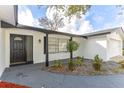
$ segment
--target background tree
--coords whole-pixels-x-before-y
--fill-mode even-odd
[[[81,18],[81,15],[86,13],[90,8],[92,6],[88,5],[50,5],[46,6],[47,10],[49,8],[51,9],[49,10],[54,9],[56,10],[56,13],[54,13],[53,18],[53,20],[46,18],[48,17],[40,18],[39,20],[40,26],[43,26],[44,28],[48,28],[48,29],[56,31],[54,30],[58,30],[58,28],[62,28],[64,25],[63,18],[59,15],[58,14],[60,11],[64,13],[62,14],[66,17],[69,17],[69,21],[68,19],[69,23],[72,16],[78,16],[76,17]],[[38,6],[39,8],[43,6]]]
[[[122,5],[116,5],[116,9],[117,8],[121,11],[118,11],[118,15],[121,15],[119,16],[124,15],[124,6]]]
[[[77,50],[79,48],[79,44],[75,41],[70,40],[67,44],[67,49],[70,53],[70,57],[71,61],[73,58],[73,52]]]
[[[91,7],[91,5],[50,5],[46,7],[52,9],[53,8],[57,10],[55,11],[63,11],[65,16],[67,17],[71,17],[70,18],[75,15],[78,17],[80,17],[80,15],[85,14]]]
[[[64,26],[63,19],[64,18],[60,17],[57,13],[54,13],[53,16],[53,20],[46,18],[48,17],[40,18],[39,21],[40,24],[39,25],[44,27],[45,28],[56,31],[56,29],[57,31],[59,27],[60,28]]]

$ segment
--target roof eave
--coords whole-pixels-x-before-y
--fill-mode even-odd
[[[99,36],[109,34],[112,32],[107,32],[105,33],[96,34],[92,35],[88,35],[86,36],[87,38],[90,37]]]
[[[15,28],[15,26],[9,23],[2,20],[0,21],[1,23],[1,28]]]

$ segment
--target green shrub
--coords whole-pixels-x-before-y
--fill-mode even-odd
[[[120,61],[119,63],[123,69],[124,67],[124,60]]]
[[[77,66],[82,66],[83,62],[82,63],[82,58],[78,56],[76,62]]]
[[[54,60],[53,67],[57,68],[61,68],[63,65],[63,63],[59,60]]]
[[[82,56],[81,61],[82,59],[82,63],[84,63],[84,56]]]
[[[124,54],[124,49],[122,50],[123,52],[123,56]]]
[[[101,67],[101,63],[103,62],[103,59],[100,58],[99,55],[96,55],[94,58],[93,66],[96,71],[100,71]]]
[[[75,41],[70,41],[66,44],[68,45],[66,46],[68,51],[71,52],[75,51],[79,48],[79,44]]]
[[[98,56],[100,55],[96,55],[94,58],[94,63],[101,64],[103,61],[103,59]]]
[[[72,71],[75,69],[75,64],[72,59],[69,59],[68,62],[68,68],[71,72]]]

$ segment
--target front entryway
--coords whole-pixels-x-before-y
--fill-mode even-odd
[[[33,62],[33,37],[31,36],[19,35],[11,34],[10,37],[10,65],[20,64],[24,64],[29,62]]]

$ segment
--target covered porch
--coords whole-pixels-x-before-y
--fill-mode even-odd
[[[28,63],[40,63],[45,62],[46,67],[47,66],[49,65],[49,61],[57,60],[62,59],[68,58],[70,57],[69,52],[65,51],[66,47],[64,45],[64,48],[60,50],[61,49],[57,49],[57,52],[53,53],[52,53],[51,49],[53,48],[49,49],[50,47],[49,40],[51,43],[52,38],[53,39],[58,39],[60,40],[56,42],[60,42],[62,42],[58,44],[58,43],[57,44],[60,48],[62,43],[68,43],[65,41],[70,40],[76,40],[76,38],[78,42],[82,42],[83,38],[85,41],[86,37],[81,35],[76,35],[68,33],[53,31],[39,28],[35,27],[27,26],[19,24],[16,26],[14,26],[5,22],[2,21],[1,23],[3,32],[4,32],[5,43],[4,45],[6,50],[5,53],[5,67],[10,67],[11,64],[10,63],[12,60],[13,63],[13,59],[11,60],[12,56],[11,58],[11,52],[13,53],[17,53],[12,51],[13,47],[11,48],[12,43],[10,40],[11,35],[19,35],[19,37],[25,38],[29,37],[30,39],[31,40],[26,41],[28,40],[23,39],[25,43],[28,47],[25,47],[26,48],[29,50],[33,50],[32,51],[31,53],[20,53],[21,55],[21,57],[19,57],[15,54],[16,57],[13,58],[21,58],[25,59],[27,63],[29,59],[30,62]],[[82,55],[80,51],[82,46],[80,46],[80,50],[77,50],[76,54],[76,58],[78,56],[83,56]],[[21,40],[19,39],[21,38],[16,38],[17,41]],[[26,44],[29,42],[27,41],[31,41],[31,43],[30,44]],[[32,54],[29,57],[28,56],[28,54]],[[29,47],[33,47],[30,49],[28,49],[28,48]],[[28,57],[28,59],[23,58],[26,57]],[[21,50],[19,47],[19,51]],[[24,49],[21,51],[26,50]],[[55,42],[57,41],[55,40]],[[53,50],[55,50],[54,48]],[[29,52],[31,51],[27,51]],[[17,54],[19,54],[18,52]],[[80,55],[79,54],[80,52]]]

